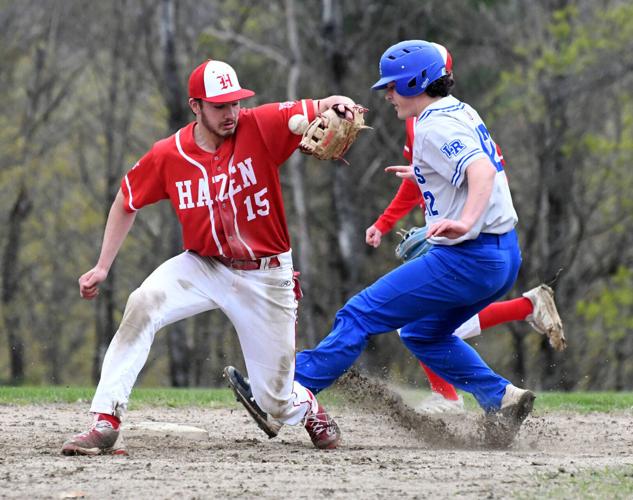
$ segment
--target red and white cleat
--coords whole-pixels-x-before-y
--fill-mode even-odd
[[[319,449],[336,449],[340,441],[341,434],[337,424],[326,412],[324,408],[317,401],[317,411],[310,410],[305,417],[304,424],[307,431],[315,447]]]
[[[61,453],[68,456],[77,455],[88,455],[90,456],[108,454],[115,455],[128,455],[120,428],[115,429],[112,424],[106,420],[98,420],[98,416],[95,416],[95,420],[88,431],[78,434],[72,437],[65,442],[62,447]]]

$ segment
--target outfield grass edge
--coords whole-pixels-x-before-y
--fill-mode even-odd
[[[235,407],[235,399],[230,390],[225,388],[146,388],[135,388],[130,399],[130,408],[141,406],[193,407]],[[537,392],[535,412],[564,411],[587,413],[596,412],[626,411],[633,409],[633,392]],[[94,395],[94,388],[63,386],[0,386],[0,405],[23,404],[89,403]],[[320,394],[318,398],[328,405],[345,405],[345,395],[336,390],[329,390]],[[429,392],[417,389],[405,388],[400,391],[411,404],[424,398]],[[476,409],[477,405],[471,395],[464,395],[468,409]]]

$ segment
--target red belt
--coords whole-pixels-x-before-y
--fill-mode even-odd
[[[221,256],[215,256],[214,258],[226,266],[238,270],[254,270],[276,268],[281,266],[280,260],[277,256],[267,257],[251,260],[238,259]]]

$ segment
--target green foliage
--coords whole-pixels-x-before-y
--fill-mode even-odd
[[[392,3],[352,0],[339,3],[340,33],[324,30],[321,2],[294,2],[301,58],[298,91],[303,97],[347,93],[371,108],[368,118],[373,128],[350,153],[351,169],[306,160],[297,168],[303,172],[313,262],[310,295],[314,302],[312,313],[319,338],[327,332],[336,311],[351,292],[393,268],[394,234],[386,235],[378,250],[363,245],[363,231],[391,200],[399,181],[384,176],[381,166],[401,162],[403,127],[381,95],[367,90],[376,77],[376,63],[383,49],[399,39],[421,37],[444,43],[454,55],[457,81],[456,95],[477,107],[503,148],[524,242],[524,288],[562,269],[559,306],[570,335],[570,350],[552,359],[545,357],[541,336],[529,333],[522,345],[530,383],[556,385],[563,377],[550,366],[565,367],[565,377],[582,387],[614,387],[616,378],[629,388],[633,373],[616,357],[631,352],[631,279],[627,271],[631,258],[633,119],[630,42],[633,37],[633,4],[579,0],[558,11],[548,2],[401,0]],[[103,323],[103,302],[82,302],[77,296],[77,278],[93,265],[98,255],[109,204],[124,172],[157,140],[167,135],[168,110],[163,69],[161,10],[157,2],[127,2],[125,16],[118,11],[119,2],[99,2],[86,10],[84,1],[59,2],[1,2],[0,11],[13,21],[0,35],[0,83],[5,90],[0,96],[0,246],[4,253],[7,224],[20,181],[27,181],[34,208],[22,227],[22,245],[16,267],[22,280],[11,311],[19,311],[20,334],[26,344],[27,383],[89,383],[99,322]],[[189,69],[206,57],[225,59],[236,67],[242,83],[259,93],[248,105],[287,98],[289,70],[294,58],[286,22],[287,2],[196,1],[175,3],[178,81],[185,88]],[[172,211],[165,203],[142,211],[115,264],[113,318],[119,321],[128,293],[174,250],[171,235]],[[394,333],[372,340],[373,351],[362,358],[376,370],[411,381],[423,379],[417,363],[405,350]],[[205,362],[213,366],[240,355],[239,346],[225,320],[212,319],[208,325],[185,328],[189,345],[194,333],[208,342]],[[478,345],[491,365],[509,377],[513,376],[516,346],[503,326]],[[159,333],[141,380],[148,385],[169,385],[168,352],[164,335]],[[361,270],[356,283],[349,285],[338,239],[343,225],[354,228],[357,248],[353,258]],[[298,224],[288,168],[281,169],[292,239],[298,256]],[[1,310],[0,379],[9,379],[6,311]],[[343,191],[355,214],[340,214],[340,179],[348,176],[354,188]],[[46,115],[42,108],[63,84],[69,94]],[[40,92],[33,94],[36,68],[43,69]],[[402,225],[420,224],[421,211],[415,210]],[[563,201],[560,212],[547,213],[556,196]],[[27,119],[31,104],[39,104],[38,113]],[[195,383],[212,385],[218,381],[209,376]],[[311,347],[300,334],[298,347]],[[45,55],[45,65],[36,64],[36,57]],[[403,23],[403,15],[421,22]]]
[[[629,268],[620,267],[615,275],[598,291],[598,295],[592,300],[582,300],[578,302],[577,309],[578,314],[585,318],[589,323],[599,325],[599,330],[591,330],[591,335],[598,336],[607,335],[610,340],[615,341],[625,338],[633,332],[633,274]]]
[[[591,363],[596,368],[592,371],[598,374],[593,377],[600,377],[616,371],[616,383],[623,386],[631,375],[629,359],[631,351],[631,336],[633,332],[633,274],[629,268],[620,267],[615,274],[601,287],[596,291],[596,295],[590,299],[580,300],[577,305],[577,314],[585,320],[587,340],[587,349]]]

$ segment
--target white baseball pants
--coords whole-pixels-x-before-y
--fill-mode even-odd
[[[295,356],[295,328],[297,304],[293,289],[293,272],[291,251],[279,255],[280,267],[271,269],[249,270],[237,270],[227,267],[216,260],[187,251],[163,263],[129,297],[121,323],[105,355],[100,380],[91,407],[91,412],[110,414],[122,418],[127,408],[128,399],[138,375],[146,361],[156,332],[164,326],[205,311],[220,309],[227,315],[237,331],[254,397],[262,409],[285,424],[297,425],[314,403],[306,389],[294,382]]]
[[[454,335],[462,339],[467,339],[481,334],[481,328],[478,314],[473,316],[467,320],[455,330]]]
[[[464,340],[470,338],[477,336],[481,334],[481,328],[478,314],[473,316],[467,320],[456,329],[452,334]],[[400,329],[398,329],[398,334],[400,334]]]

